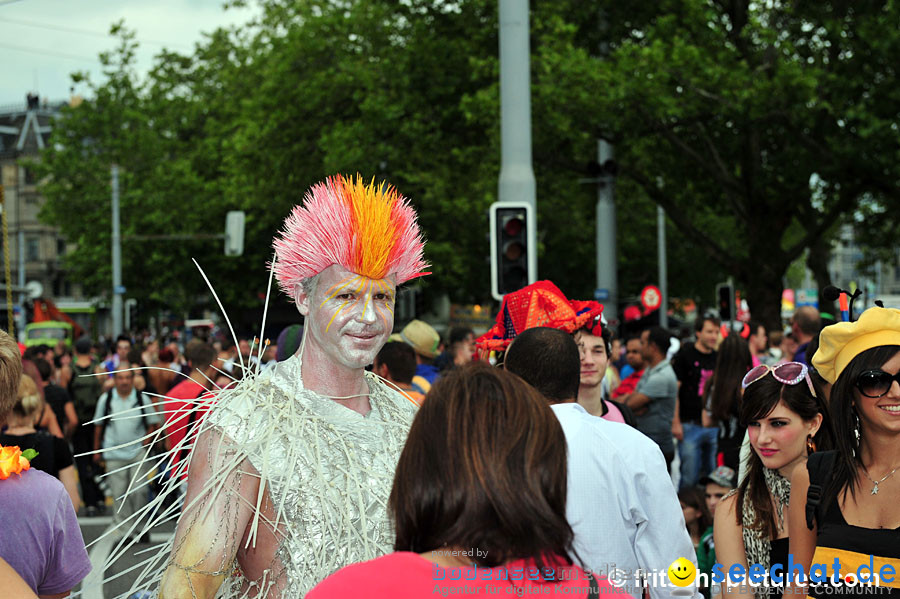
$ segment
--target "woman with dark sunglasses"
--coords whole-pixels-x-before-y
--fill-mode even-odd
[[[878,575],[879,595],[900,596],[900,481],[900,309],[870,308],[856,322],[836,324],[823,329],[813,364],[824,378],[833,384],[830,403],[836,435],[836,450],[810,459],[808,468],[797,469],[793,481],[795,491],[791,503],[790,549],[796,562],[803,565],[808,574],[813,564],[827,565],[827,581],[813,582],[809,593],[871,594],[873,590],[857,583],[872,574]],[[836,558],[842,568],[836,581],[833,567]],[[851,579],[852,587],[847,584],[847,574]]]
[[[780,596],[782,589],[778,584],[779,571],[783,573],[788,563],[788,506],[791,493],[790,479],[793,471],[805,461],[809,452],[831,440],[821,392],[810,379],[806,365],[795,361],[773,367],[761,365],[748,371],[741,384],[744,389],[740,413],[741,422],[747,427],[751,448],[746,475],[736,490],[725,497],[717,507],[714,525],[714,536],[717,560],[723,565],[726,576],[734,563],[744,566],[744,580],[731,580],[736,585],[722,584],[725,597],[765,597]],[[773,584],[748,585],[746,574],[751,567],[771,573]]]

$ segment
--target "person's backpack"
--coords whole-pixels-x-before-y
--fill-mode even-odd
[[[111,402],[115,388],[108,391],[105,397],[104,413],[102,415],[103,420],[96,425],[102,427],[109,423],[111,412]],[[135,388],[137,400],[137,406],[140,406],[141,408],[152,407],[145,403],[141,391]],[[149,430],[150,425],[148,421],[146,410],[142,409],[141,412],[141,417],[145,430]],[[105,433],[103,430],[101,433],[101,440]]]
[[[92,360],[89,366],[83,367],[78,366],[74,360],[70,365],[72,375],[68,389],[69,394],[73,401],[80,424],[93,420],[97,402],[102,392],[102,377],[92,376],[97,364]]]
[[[825,487],[832,474],[837,452],[832,450],[830,451],[815,452],[808,457],[807,464],[809,475],[809,485],[805,511],[807,528],[812,531],[814,522],[819,523],[823,520],[826,507],[821,501]]]

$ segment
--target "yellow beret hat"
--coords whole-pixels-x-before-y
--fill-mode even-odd
[[[820,334],[820,345],[812,360],[812,364],[824,379],[833,384],[854,357],[871,348],[887,345],[900,345],[900,310],[874,307],[867,310],[854,322],[842,322],[823,328]]]

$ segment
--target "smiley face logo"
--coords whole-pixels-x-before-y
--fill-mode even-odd
[[[669,579],[673,585],[680,587],[684,587],[692,583],[696,576],[696,568],[691,561],[683,557],[674,561],[667,570]]]

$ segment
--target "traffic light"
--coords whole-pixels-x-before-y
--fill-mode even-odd
[[[716,286],[717,305],[721,321],[731,321],[735,319],[735,304],[733,286],[729,283],[723,283]]]
[[[537,250],[529,246],[529,232],[534,226],[534,218],[532,205],[525,203],[498,202],[491,205],[490,210],[491,244],[491,280],[493,297],[500,301],[505,294],[518,290],[534,281],[536,256],[530,254]]]
[[[244,247],[245,215],[244,211],[230,211],[226,214],[225,237],[225,243],[224,252],[226,256],[242,256]]]

